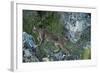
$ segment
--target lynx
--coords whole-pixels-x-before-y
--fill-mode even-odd
[[[53,42],[56,47],[61,49],[62,51],[70,53],[68,52],[70,52],[69,49],[65,48],[64,45],[66,45],[67,41],[67,38],[58,36],[55,34],[50,32],[46,29],[44,29],[33,27],[33,30],[31,30],[35,33],[36,31],[39,35],[37,38],[40,42],[38,46],[40,46],[44,41],[44,40],[48,41]]]

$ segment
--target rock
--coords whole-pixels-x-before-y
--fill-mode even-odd
[[[75,12],[77,13],[73,12],[68,12],[70,13],[62,13],[61,17],[63,22],[63,26],[64,24],[65,28],[67,31],[65,31],[65,33],[68,38],[71,42],[75,43],[79,40],[81,35],[82,35],[82,31],[86,28],[90,26],[91,26],[91,14],[89,13],[79,13]]]
[[[23,62],[39,62],[38,58],[36,57],[30,49],[24,49],[23,52]]]
[[[37,57],[35,56],[36,52],[36,47],[34,38],[32,36],[25,32],[23,32],[23,62],[38,62],[39,61]]]
[[[31,57],[32,55],[29,49],[25,49],[23,50],[24,54],[24,57]]]
[[[59,51],[61,52],[56,53],[55,52],[53,57],[55,62],[56,61],[64,60],[65,56],[66,55],[62,53],[64,52]]]
[[[32,56],[28,58],[27,57],[23,57],[23,61],[24,63],[31,62],[39,62],[38,58],[36,56]]]
[[[35,56],[33,55],[30,60],[32,61],[30,62],[39,62],[39,59]]]
[[[41,61],[49,61],[49,58],[45,57],[41,59],[43,60]]]
[[[34,38],[32,36],[25,32],[23,32],[23,44],[25,48],[32,49],[34,51],[36,48],[36,46]]]

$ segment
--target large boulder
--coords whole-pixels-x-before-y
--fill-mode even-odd
[[[87,28],[91,26],[91,14],[89,13],[84,13],[72,12],[68,12],[66,13],[62,13],[61,16],[61,20],[62,20],[66,31],[65,32],[66,35],[71,42],[75,43],[80,39],[80,35],[81,36],[83,31]]]
[[[33,36],[32,36],[25,32],[23,32],[23,47],[31,49],[34,51],[36,48],[35,40],[34,40]]]
[[[39,61],[37,57],[35,56],[36,52],[36,46],[34,38],[32,36],[25,32],[23,32],[23,62],[38,62]]]

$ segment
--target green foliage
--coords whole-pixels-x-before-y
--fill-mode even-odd
[[[58,13],[56,12],[51,12],[43,11],[45,12],[39,11],[35,11],[27,10],[23,10],[23,23],[24,27],[23,25],[23,31],[28,32],[26,33],[32,34],[33,33],[32,30],[34,26],[38,28],[43,28],[44,29],[45,28],[49,30],[47,31],[49,31],[56,34],[61,36],[63,32],[63,27],[60,22],[59,20],[60,18],[58,17],[60,17]]]
[[[89,48],[85,48],[84,51],[79,55],[81,55],[81,59],[91,59],[91,49]]]

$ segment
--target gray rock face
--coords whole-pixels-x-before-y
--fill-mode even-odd
[[[36,47],[34,38],[30,35],[25,32],[23,32],[23,44],[25,48],[29,48],[30,49],[35,50]]]
[[[91,14],[87,13],[80,13],[70,12],[68,13],[62,13],[61,17],[65,27],[66,31],[65,33],[70,40],[70,41],[74,43],[78,41],[79,40],[82,33],[85,29],[91,25]]]
[[[32,52],[31,54],[30,49],[25,49],[23,50],[24,54],[24,57],[28,57],[32,56]]]
[[[59,52],[54,54],[54,58],[56,61],[63,60],[65,56],[62,52]]]
[[[36,51],[35,52],[36,48],[35,42],[33,37],[25,32],[23,32],[23,62],[38,62],[39,60],[38,59],[35,55]]]

